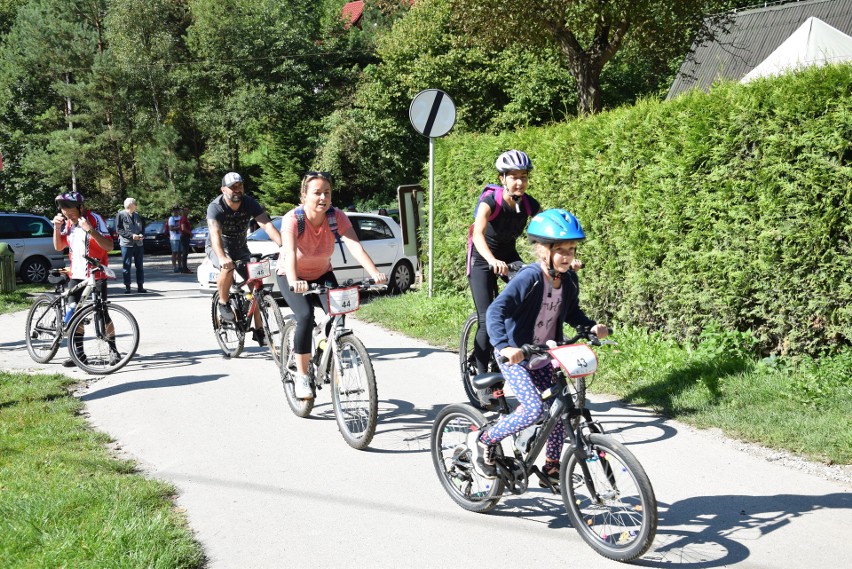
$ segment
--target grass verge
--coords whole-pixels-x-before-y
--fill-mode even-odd
[[[109,439],[107,435],[93,431],[79,414],[82,404],[67,393],[71,380],[59,375],[34,375],[0,372],[0,536],[0,567],[90,567],[94,568],[133,567],[194,568],[204,565],[203,551],[188,528],[184,516],[173,507],[174,488],[162,482],[149,480],[135,473],[133,462],[112,458],[105,446]]]
[[[717,329],[695,348],[680,345],[661,336],[636,330],[620,329],[616,326],[612,338],[620,345],[598,349],[601,369],[590,386],[592,392],[613,394],[629,402],[644,405],[667,416],[701,428],[717,427],[730,436],[771,448],[787,450],[811,459],[831,464],[852,464],[852,350],[837,356],[815,360],[809,358],[756,360],[740,349],[741,338]],[[419,338],[434,345],[457,350],[461,325],[473,308],[470,299],[456,296],[435,296],[430,299],[424,291],[399,296],[379,298],[363,306],[358,313],[358,318]]]
[[[53,289],[52,285],[44,284],[25,284],[23,285],[17,285],[16,290],[8,293],[0,293],[0,314],[4,314],[22,310],[28,309],[32,302],[31,295],[49,291]]]

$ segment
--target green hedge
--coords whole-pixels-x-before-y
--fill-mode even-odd
[[[546,207],[563,207],[578,215],[589,237],[579,251],[587,266],[581,276],[586,311],[597,318],[662,331],[680,340],[695,340],[708,324],[753,333],[763,353],[825,353],[852,341],[852,204],[852,65],[840,65],[808,70],[798,74],[742,85],[731,83],[717,85],[710,94],[695,92],[668,102],[650,101],[551,127],[532,128],[498,136],[470,135],[442,138],[436,145],[434,290],[454,293],[468,289],[464,273],[466,239],[475,201],[484,184],[495,181],[493,162],[499,152],[513,147],[528,151],[534,162],[529,191]]]

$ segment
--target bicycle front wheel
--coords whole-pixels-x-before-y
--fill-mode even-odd
[[[263,298],[262,317],[264,329],[268,347],[277,366],[281,365],[281,351],[282,333],[285,326],[285,321],[276,301],[272,298],[271,294],[264,294]]]
[[[294,349],[294,339],[296,324],[295,320],[290,319],[284,326],[281,336],[281,357],[279,369],[286,399],[290,408],[296,416],[303,418],[308,416],[312,411],[314,404],[314,399],[300,399],[296,397],[294,389],[294,377],[296,373],[296,367]]]
[[[471,454],[467,444],[467,436],[472,431],[479,431],[488,423],[481,412],[467,405],[456,404],[445,407],[437,416],[432,427],[430,442],[433,464],[440,481],[445,490],[458,505],[467,510],[481,513],[489,511],[497,505],[503,492],[503,482],[499,479],[486,479],[476,474],[471,461]]]
[[[560,476],[562,498],[573,526],[585,542],[601,555],[609,559],[624,562],[633,560],[645,553],[651,546],[656,533],[657,519],[657,505],[653,489],[646,473],[636,458],[626,447],[606,435],[590,434],[588,440],[588,458],[579,462],[572,447],[568,447],[562,457]]]
[[[47,363],[53,358],[58,350],[62,337],[63,316],[61,312],[59,298],[48,294],[43,294],[36,297],[27,315],[25,334],[27,350],[32,359],[39,363]]]
[[[113,372],[127,364],[136,352],[139,340],[139,328],[137,322],[129,310],[121,306],[108,304],[86,306],[74,316],[69,324],[68,343],[71,358],[79,369],[91,374],[101,375]]]
[[[212,297],[211,314],[213,328],[216,339],[225,357],[230,358],[238,357],[242,351],[244,346],[244,333],[235,323],[221,320],[218,309],[219,299],[219,295],[217,291]],[[233,304],[229,302],[229,304],[233,309]]]
[[[343,437],[350,446],[356,449],[362,449],[368,446],[374,436],[377,424],[378,404],[377,389],[373,367],[366,349],[361,341],[352,334],[347,334],[339,339],[333,363],[333,373],[332,400],[338,427]]]

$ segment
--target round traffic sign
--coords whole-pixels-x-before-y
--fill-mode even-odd
[[[456,109],[454,103],[446,92],[436,89],[426,89],[417,94],[412,101],[409,110],[409,115],[412,126],[422,135],[432,138],[436,138],[446,135],[454,126],[456,115]]]

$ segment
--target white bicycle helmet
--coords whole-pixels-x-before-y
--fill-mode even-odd
[[[496,168],[500,174],[504,174],[510,171],[515,170],[529,171],[533,169],[532,162],[525,152],[517,150],[510,150],[500,154],[495,163]]]

